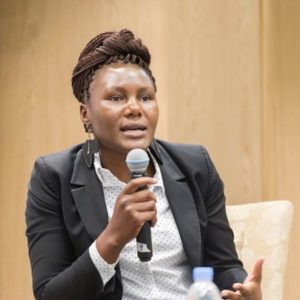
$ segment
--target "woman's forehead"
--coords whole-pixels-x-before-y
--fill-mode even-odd
[[[114,64],[105,65],[97,71],[91,85],[91,88],[96,87],[106,88],[107,89],[128,84],[135,84],[145,86],[149,86],[147,85],[153,86],[152,80],[143,68],[135,64],[128,63],[128,64],[119,62]]]

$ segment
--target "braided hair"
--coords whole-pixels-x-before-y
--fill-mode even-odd
[[[98,35],[91,40],[85,47],[81,53],[72,75],[72,81],[73,93],[79,102],[84,103],[90,98],[89,89],[90,84],[96,71],[106,64],[110,64],[116,62],[121,61],[125,63],[129,63],[136,64],[143,68],[152,80],[156,92],[155,78],[152,75],[151,71],[149,67],[151,58],[148,48],[144,45],[140,39],[136,39],[133,33],[127,29],[123,29],[118,32],[105,32]]]

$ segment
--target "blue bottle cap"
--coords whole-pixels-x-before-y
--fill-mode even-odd
[[[193,269],[193,281],[212,281],[213,279],[213,268],[209,267],[196,267],[194,268]]]

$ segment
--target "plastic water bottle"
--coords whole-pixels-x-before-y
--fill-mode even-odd
[[[186,300],[220,300],[222,299],[219,291],[217,287],[213,282],[213,269],[209,267],[197,267],[193,269],[193,279],[194,283],[191,286],[188,292]]]

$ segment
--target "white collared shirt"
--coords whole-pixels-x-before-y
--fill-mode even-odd
[[[150,186],[150,190],[155,193],[157,200],[156,204],[157,210],[157,224],[151,229],[152,235],[153,256],[150,262],[140,262],[137,256],[136,243],[135,239],[130,242],[125,246],[120,254],[118,261],[114,264],[109,264],[103,260],[96,248],[95,242],[90,246],[89,251],[92,260],[100,274],[104,285],[108,282],[115,273],[114,267],[118,262],[120,267],[123,287],[123,300],[136,300],[147,299],[151,300],[184,299],[188,289],[192,282],[191,273],[191,269],[188,265],[186,255],[183,249],[183,245],[166,196],[163,182],[159,166],[152,156],[156,172],[154,177],[158,182],[154,185]],[[104,196],[107,208],[109,219],[112,217],[114,207],[117,197],[126,184],[120,181],[107,169],[103,168],[99,157],[99,152],[94,155],[94,165],[97,175],[103,186]]]

